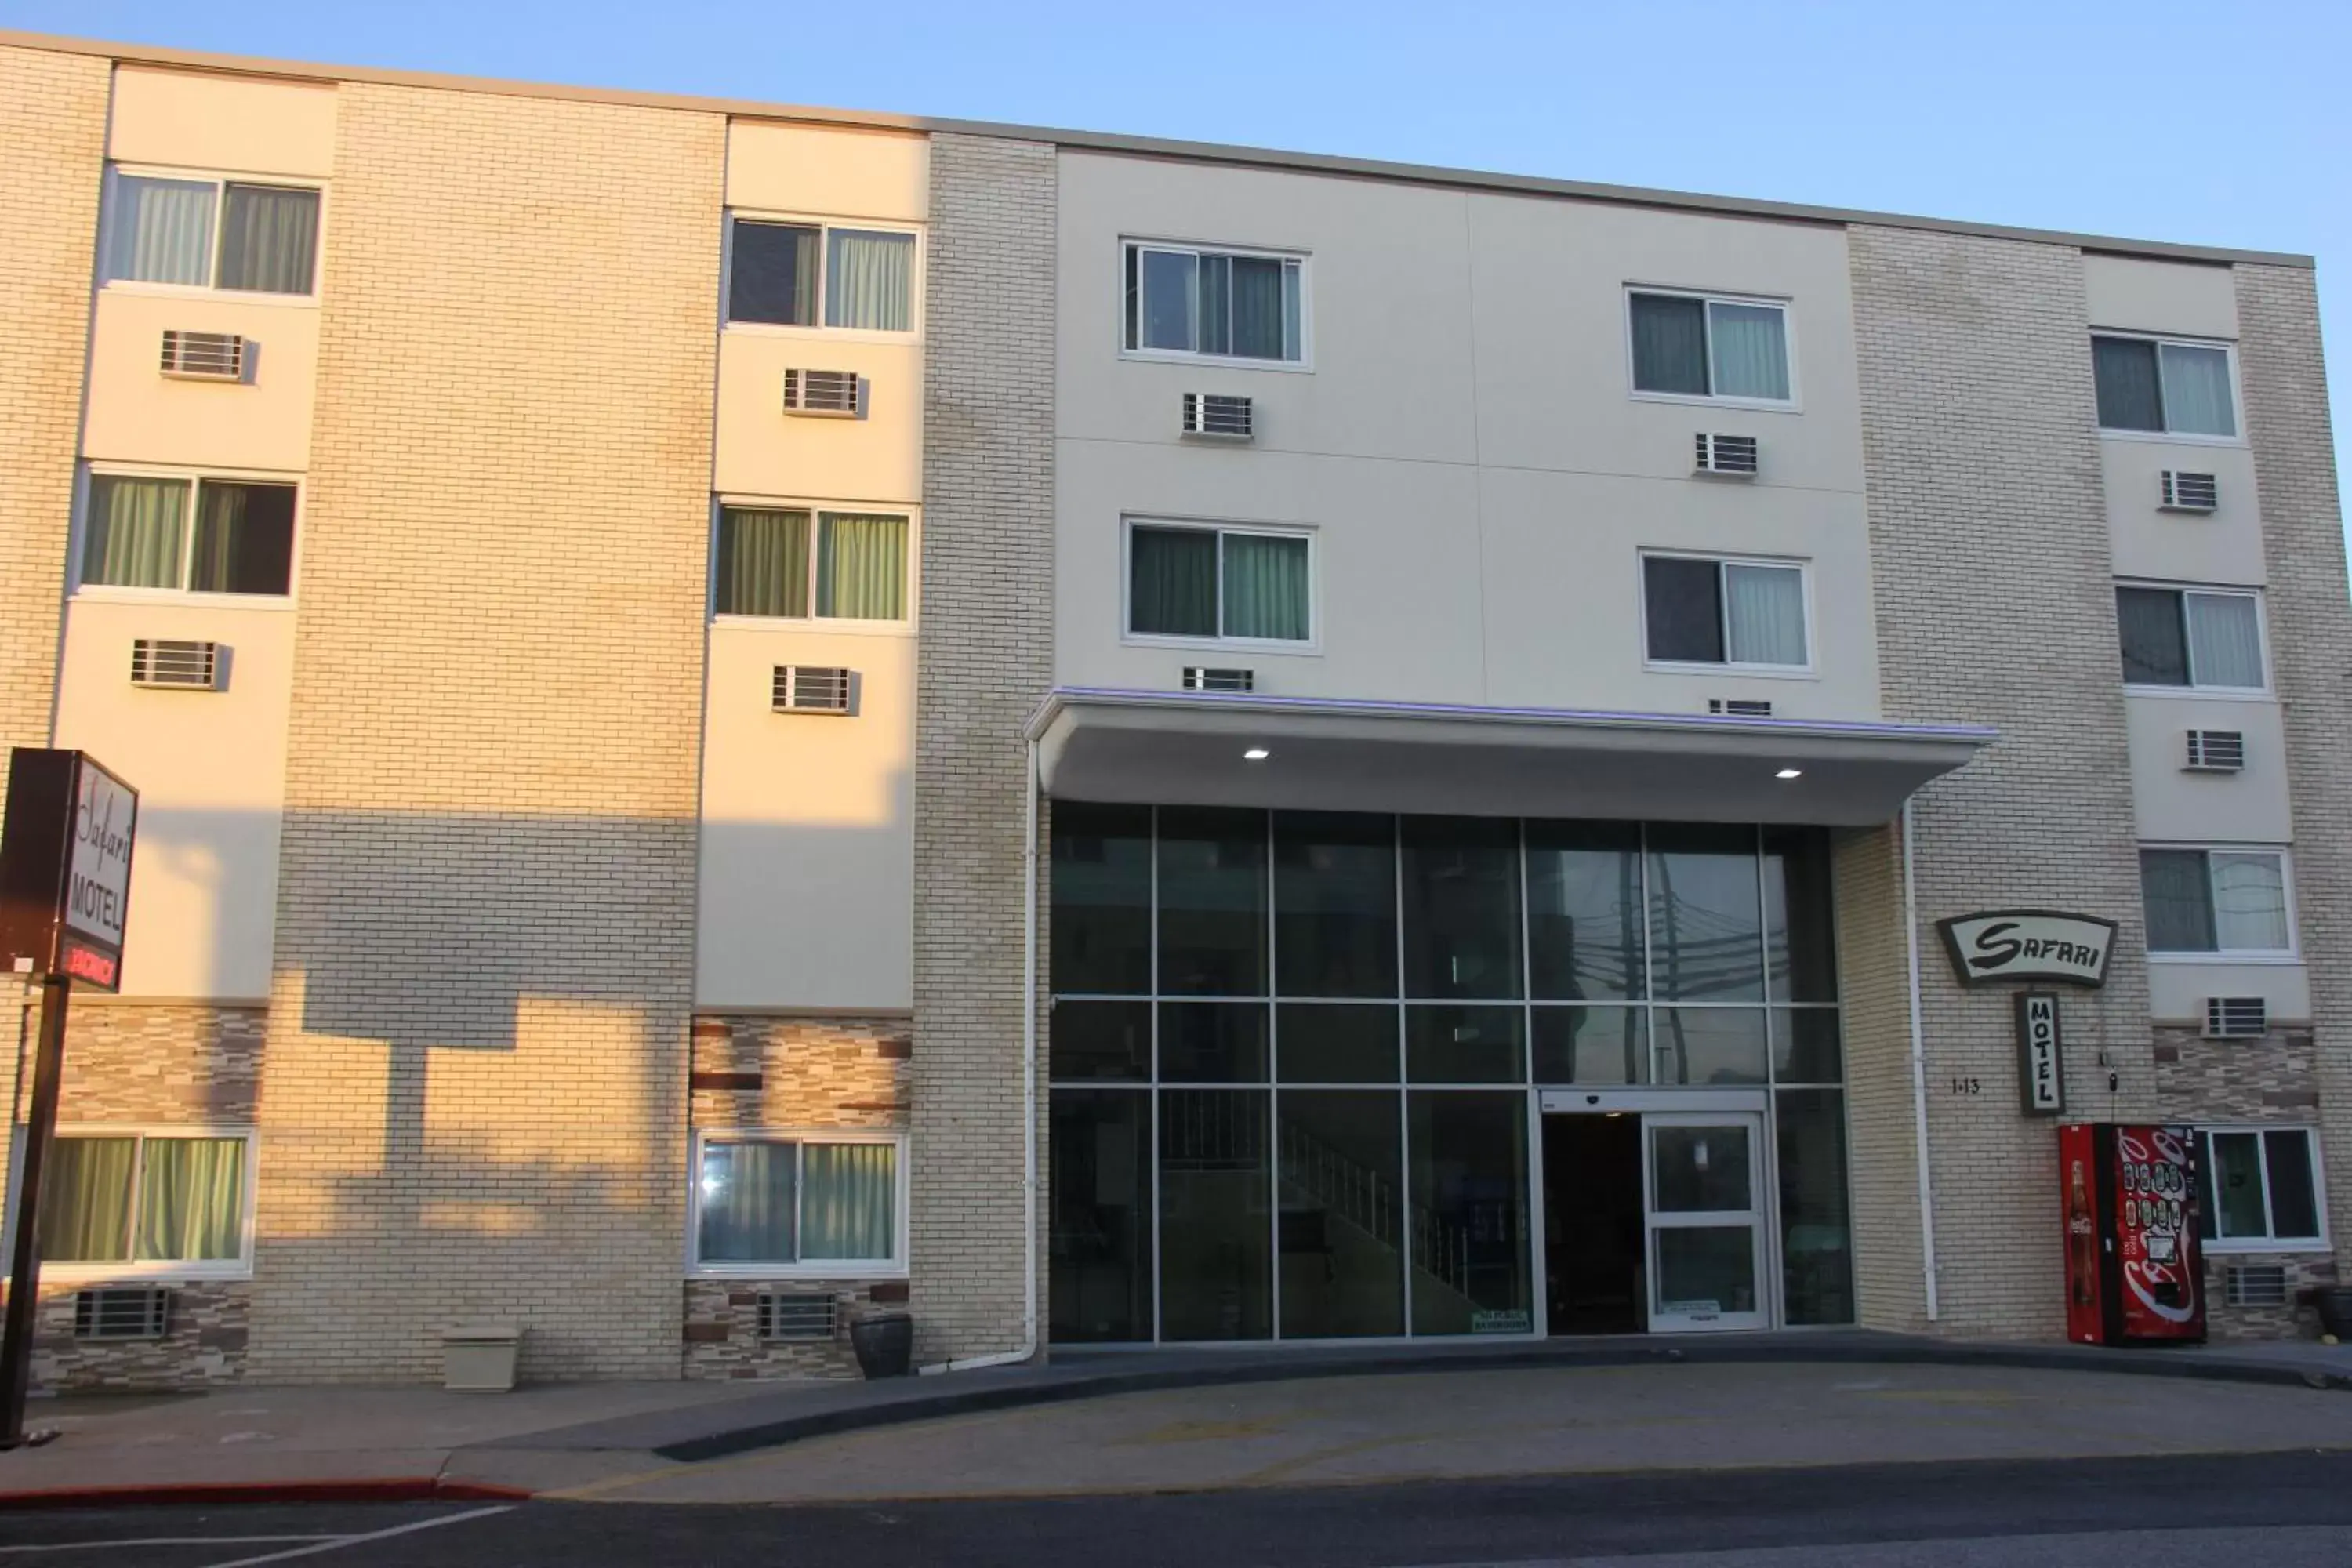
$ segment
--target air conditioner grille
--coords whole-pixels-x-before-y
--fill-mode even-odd
[[[2284,1265],[2232,1265],[2224,1271],[2224,1304],[2232,1307],[2280,1307],[2287,1303],[2287,1278]]]
[[[2207,998],[2205,1037],[2211,1038],[2251,1038],[2262,1037],[2267,1030],[2266,999],[2258,996],[2245,997],[2215,996]]]
[[[2186,732],[2187,759],[2184,766],[2189,771],[2241,772],[2245,764],[2245,739],[2242,731],[2206,730],[2190,730]]]
[[[1701,473],[1739,477],[1754,477],[1759,469],[1759,441],[1754,436],[1701,433],[1696,437],[1695,469]]]
[[[167,1332],[171,1293],[166,1288],[142,1287],[88,1289],[76,1293],[74,1310],[74,1336],[80,1339],[114,1340],[160,1339]]]
[[[1713,715],[1757,718],[1769,718],[1772,716],[1773,710],[1771,701],[1763,700],[1717,699],[1708,699],[1708,712]]]
[[[772,701],[773,711],[845,715],[850,712],[853,672],[845,667],[773,666]]]
[[[1181,404],[1181,430],[1184,435],[1243,441],[1254,439],[1254,408],[1252,397],[1243,395],[1184,393]]]
[[[1254,669],[1243,668],[1184,667],[1182,673],[1182,688],[1188,690],[1228,692],[1249,692],[1255,689]]]
[[[836,1299],[828,1293],[762,1293],[758,1300],[758,1331],[760,1339],[773,1341],[822,1341],[835,1338],[838,1315]]]
[[[2218,480],[2215,473],[2164,470],[2161,475],[2161,506],[2163,510],[2189,512],[2212,512],[2218,506]]]
[[[247,355],[247,339],[238,335],[216,332],[166,330],[162,334],[161,371],[165,376],[236,382],[243,379]]]
[[[783,409],[789,414],[837,417],[855,417],[860,413],[860,377],[853,371],[787,368],[784,372]]]
[[[143,687],[206,691],[218,689],[221,645],[211,641],[137,638],[133,640],[131,676],[131,684]]]

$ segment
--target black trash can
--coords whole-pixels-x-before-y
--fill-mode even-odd
[[[2312,1293],[2324,1331],[2341,1340],[2352,1340],[2352,1287],[2322,1287]]]
[[[852,1343],[861,1372],[867,1380],[909,1375],[911,1369],[913,1326],[911,1316],[906,1313],[883,1313],[855,1320],[849,1328]]]

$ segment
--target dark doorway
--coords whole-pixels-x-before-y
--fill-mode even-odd
[[[1555,1335],[1640,1332],[1647,1329],[1643,1285],[1643,1207],[1641,1163],[1641,1119],[1637,1114],[1549,1114],[1544,1120],[1545,1226],[1549,1331]]]

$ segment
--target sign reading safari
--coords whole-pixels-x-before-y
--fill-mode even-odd
[[[1975,985],[2004,981],[2047,981],[2089,987],[2103,986],[2116,929],[2116,922],[2090,916],[2050,910],[2022,910],[1979,912],[1941,921],[1938,925],[1957,976],[1963,984]]]

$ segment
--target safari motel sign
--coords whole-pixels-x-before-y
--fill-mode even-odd
[[[2048,982],[2095,988],[2103,985],[2116,931],[2116,922],[2090,916],[2042,910],[1984,911],[1945,920],[1937,923],[1957,977],[1966,986],[2004,982]]]
[[[11,753],[5,823],[0,823],[0,956],[42,975],[62,975],[110,993],[119,989],[138,810],[138,792],[85,753],[70,750],[16,748]]]

